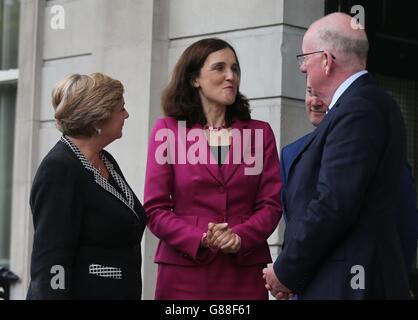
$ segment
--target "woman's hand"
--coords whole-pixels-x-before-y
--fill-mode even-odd
[[[208,231],[206,234],[205,241],[209,247],[220,249],[223,253],[234,253],[238,252],[241,246],[241,238],[236,234],[228,227],[228,223],[221,223],[217,224],[213,223],[208,223]]]

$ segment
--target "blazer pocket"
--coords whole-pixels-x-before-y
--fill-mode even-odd
[[[157,249],[154,261],[156,263],[161,263],[174,265],[189,266],[199,265],[203,264],[196,261],[188,255],[180,251],[160,240]],[[181,219],[185,221],[194,226],[197,226],[198,218],[197,216],[177,216]]]
[[[99,276],[97,277],[110,278],[108,279],[122,280],[122,269],[117,267],[111,267],[105,266],[98,264],[90,264],[89,267],[89,274]]]

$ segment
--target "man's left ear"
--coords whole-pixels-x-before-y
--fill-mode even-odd
[[[321,63],[322,67],[323,68],[326,75],[328,75],[329,71],[329,65],[327,60],[327,56],[326,56],[322,59]]]
[[[332,59],[329,53],[326,54],[326,59],[323,60],[323,65],[325,69],[325,74],[328,75],[329,75],[331,69]]]
[[[328,63],[326,63],[325,68],[325,74],[328,76],[330,72],[330,64]]]

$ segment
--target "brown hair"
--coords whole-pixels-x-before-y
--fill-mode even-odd
[[[73,74],[69,75],[57,83],[52,92],[52,104],[54,108],[57,128],[65,135],[76,136],[91,136],[95,131],[93,124],[97,122],[105,121],[110,118],[112,111],[122,102],[124,90],[123,86],[121,82],[101,73],[94,73],[89,75]]]
[[[174,69],[170,82],[163,92],[161,101],[163,110],[166,116],[170,116],[178,120],[185,120],[188,126],[198,123],[204,125],[206,121],[201,102],[198,89],[191,84],[199,76],[200,71],[209,55],[214,52],[227,48],[231,49],[234,53],[238,66],[240,66],[235,50],[230,44],[223,40],[215,38],[208,38],[196,42],[189,46],[183,53],[179,59]],[[251,119],[248,100],[238,90],[235,102],[226,109],[226,124],[230,125],[234,119],[247,120]]]

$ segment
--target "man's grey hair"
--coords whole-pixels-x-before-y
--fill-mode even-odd
[[[367,36],[352,37],[344,35],[339,32],[334,31],[327,28],[322,28],[317,32],[318,44],[320,50],[327,49],[331,51],[331,53],[343,53],[341,54],[356,56],[361,63],[366,63],[369,46]]]

